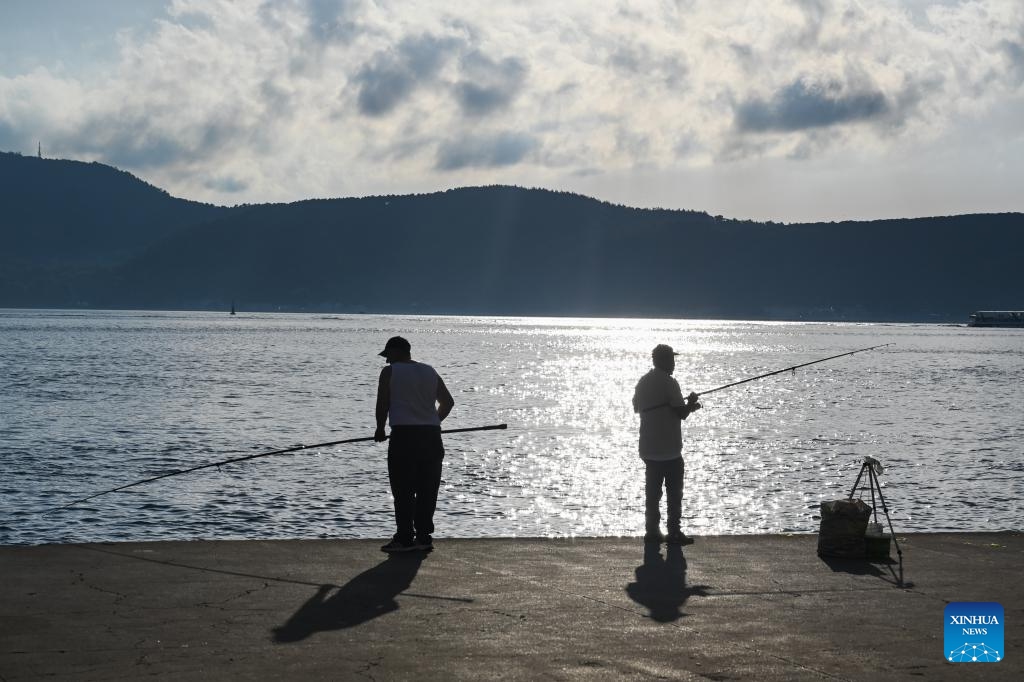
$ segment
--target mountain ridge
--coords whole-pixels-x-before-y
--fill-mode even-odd
[[[39,159],[0,154],[0,180],[16,175],[19,187],[0,189],[4,211],[0,240],[7,252],[0,260],[0,306],[226,309],[234,300],[244,309],[361,312],[916,321],[964,321],[971,310],[1024,305],[1024,281],[1015,255],[1024,252],[1024,214],[1010,213],[819,223],[782,223],[727,219],[700,211],[631,207],[566,192],[503,185],[459,188],[424,194],[312,199],[288,203],[221,207],[178,199],[122,171],[100,164],[83,164],[91,173],[87,192],[66,175],[83,167],[37,165],[30,173],[14,166]],[[46,200],[49,212],[26,219]]]

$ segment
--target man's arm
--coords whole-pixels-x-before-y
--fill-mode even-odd
[[[698,401],[699,396],[695,393],[691,392],[684,401],[678,382],[674,378],[670,378],[669,398],[668,405],[680,420],[684,420],[693,412],[701,407]]]
[[[374,436],[375,442],[381,442],[387,439],[385,432],[385,426],[389,412],[390,398],[390,382],[392,370],[391,366],[385,366],[382,370],[379,378],[375,412],[376,422],[376,430]]]
[[[436,399],[438,403],[437,413],[440,421],[443,421],[451,411],[454,406],[454,400],[452,396],[440,376],[438,376],[437,392]]]
[[[685,403],[681,406],[672,406],[673,410],[681,420],[685,420],[690,414],[702,408],[702,406],[699,402],[699,396],[695,393],[691,392],[687,397]]]

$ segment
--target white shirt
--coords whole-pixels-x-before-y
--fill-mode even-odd
[[[638,381],[633,399],[634,410],[640,413],[639,455],[642,459],[654,461],[665,461],[680,457],[682,448],[681,420],[673,408],[683,406],[684,402],[679,385],[671,375],[658,368],[653,368]]]
[[[393,362],[391,366],[389,418],[390,426],[421,425],[440,426],[436,404],[439,376],[432,366],[417,362]]]

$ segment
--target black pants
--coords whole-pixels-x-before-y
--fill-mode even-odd
[[[397,531],[395,536],[404,541],[411,541],[415,535],[431,535],[434,531],[433,517],[435,510],[440,483],[444,450],[439,427],[427,426],[395,426],[391,429],[388,451],[388,474],[393,497]]]
[[[666,493],[667,511],[667,529],[669,533],[681,530],[681,507],[684,471],[684,460],[681,457],[665,461],[645,461],[646,470],[645,479],[645,492],[646,502],[645,519],[646,533],[660,533],[660,503],[663,485]]]

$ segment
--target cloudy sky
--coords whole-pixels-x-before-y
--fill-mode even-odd
[[[435,191],[465,185],[510,184],[572,191],[627,205],[695,209],[731,217],[796,221],[1024,211],[1024,0],[505,0],[430,0],[0,0],[0,150],[34,154],[41,140],[44,156],[101,161],[131,172],[181,197],[225,204]]]

